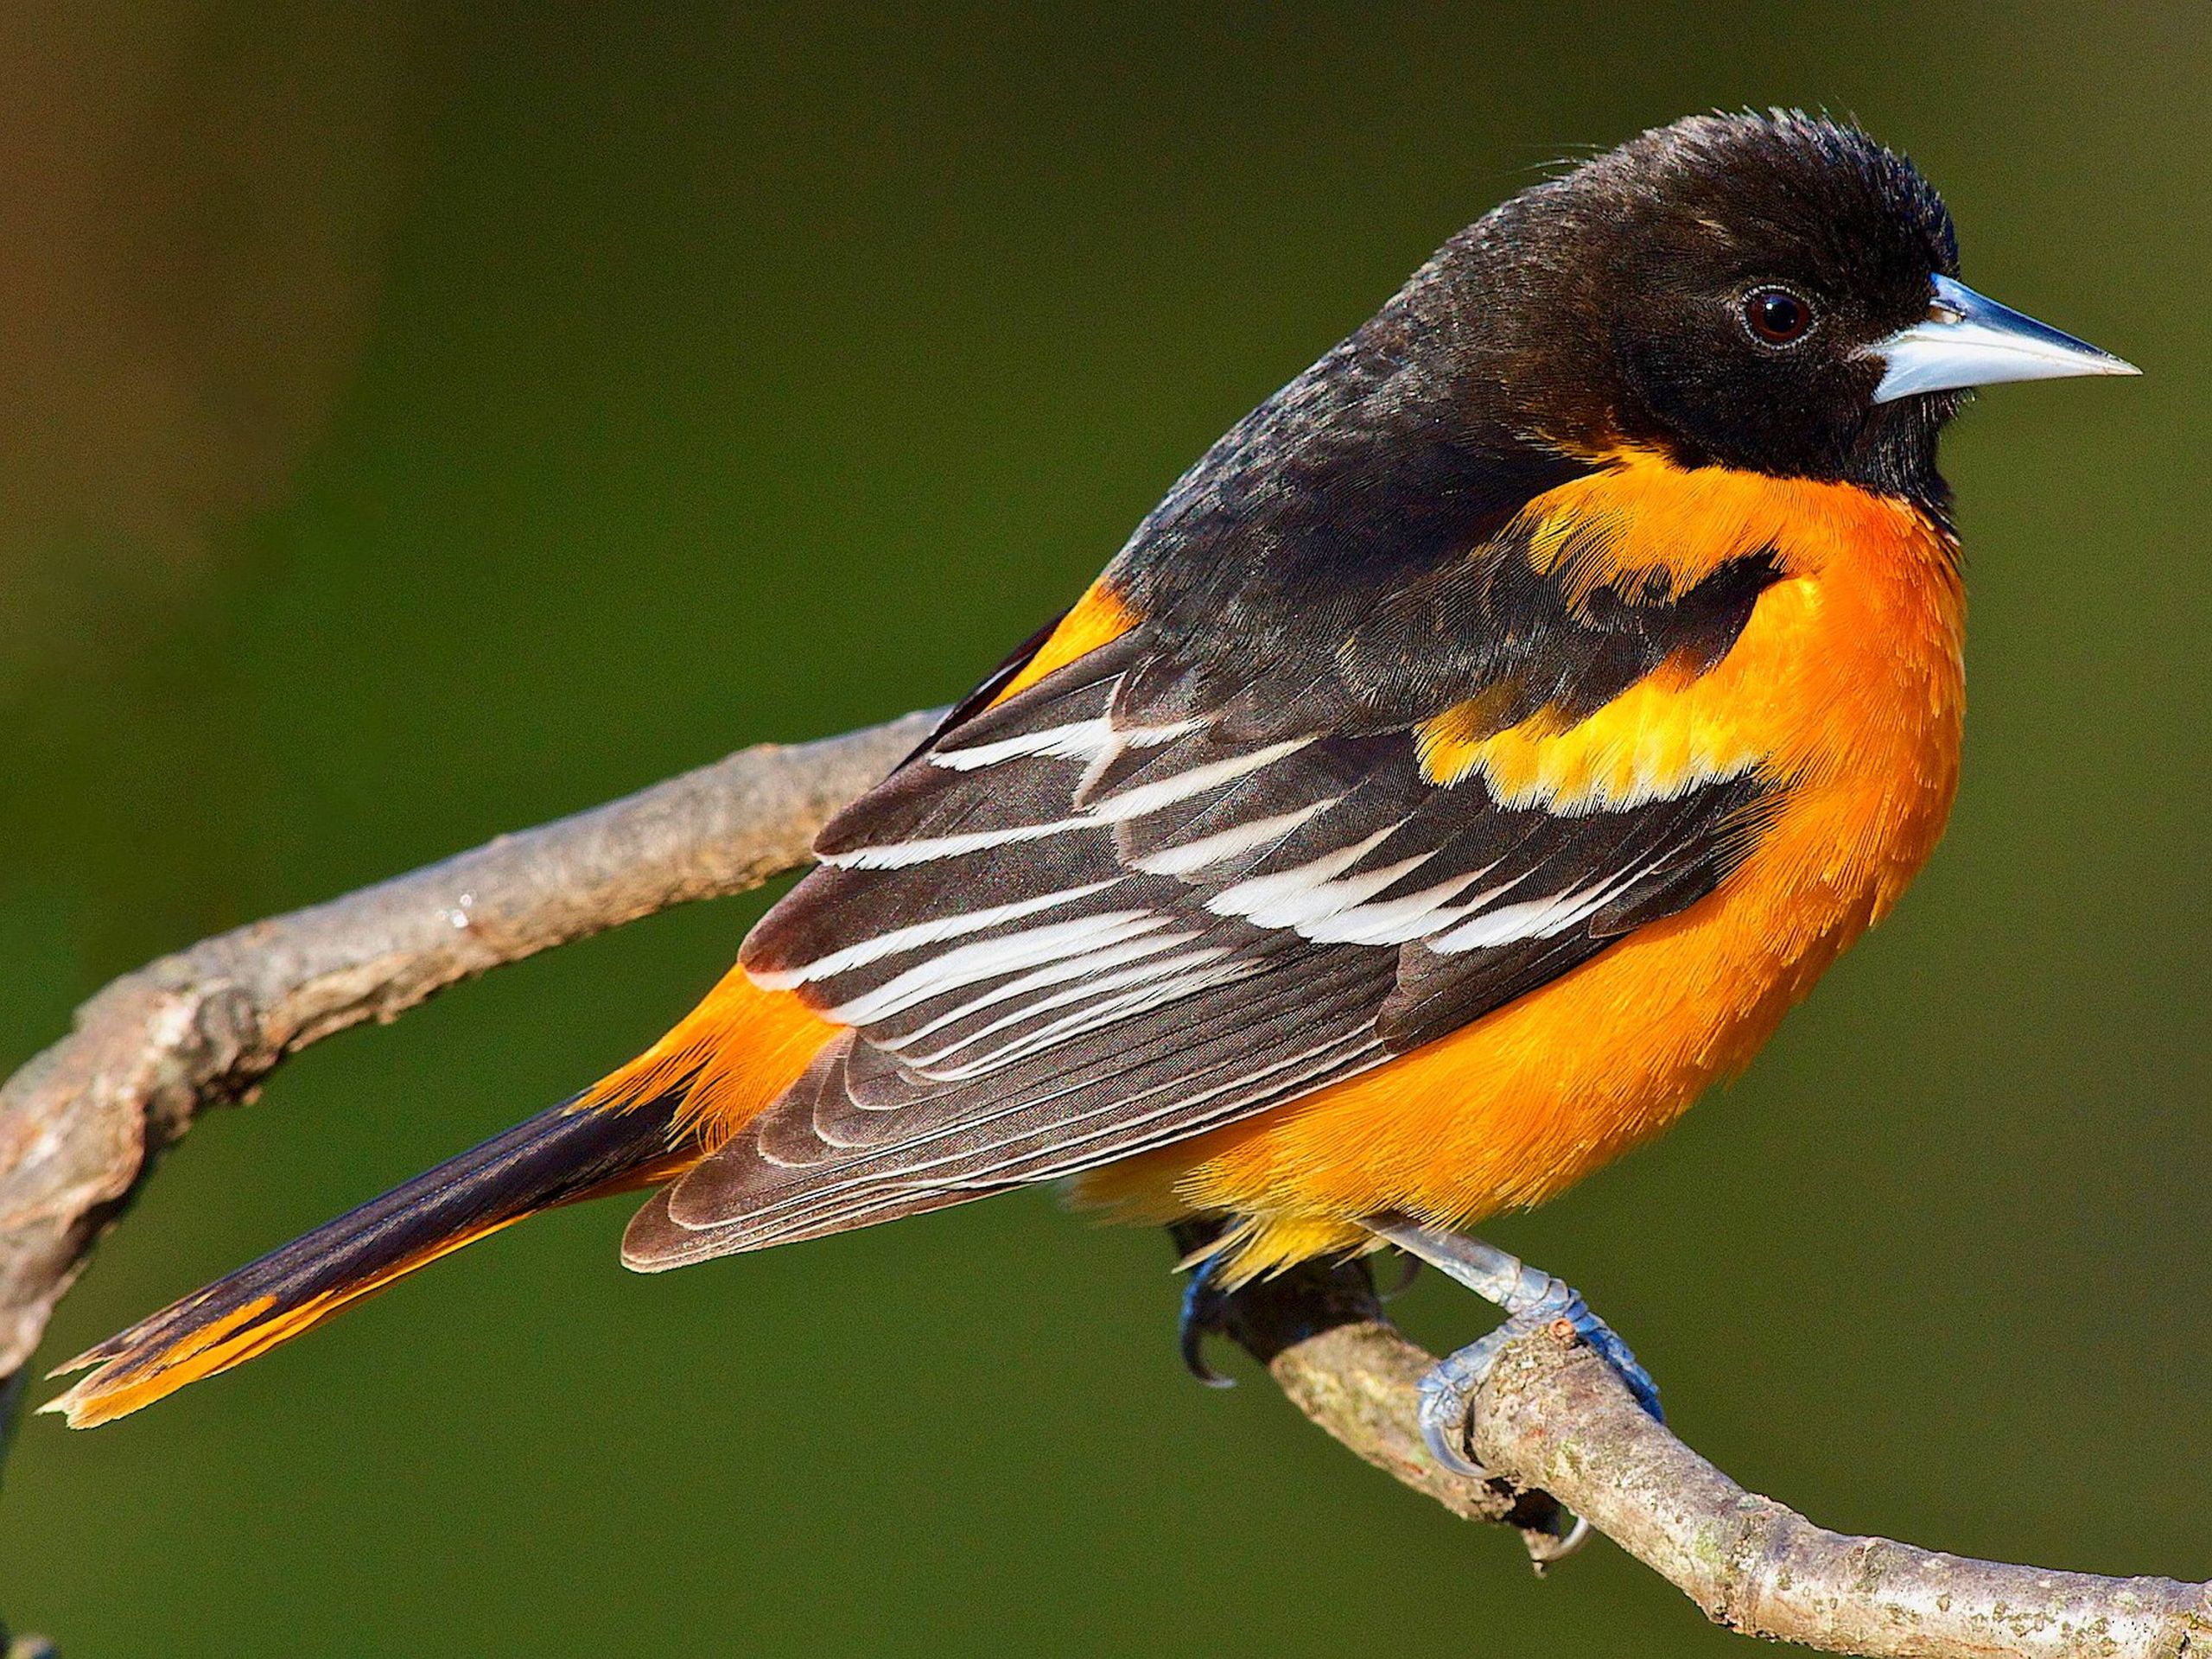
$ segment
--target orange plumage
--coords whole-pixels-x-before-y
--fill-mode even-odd
[[[1753,545],[1779,549],[1786,578],[1762,596],[1736,646],[1716,670],[1686,684],[1656,675],[1588,720],[1563,729],[1513,729],[1482,742],[1431,750],[1432,770],[1463,778],[1478,764],[1509,791],[1625,793],[1640,779],[1670,776],[1694,756],[1716,765],[1741,752],[1772,757],[1799,785],[1751,858],[1701,904],[1648,927],[1544,988],[1381,1071],[1336,1084],[1261,1117],[1083,1178],[1085,1198],[1153,1219],[1214,1209],[1243,1217],[1235,1268],[1254,1272],[1362,1243],[1358,1217],[1393,1210],[1450,1227],[1553,1198],[1609,1160],[1666,1128],[1708,1084],[1743,1067],[1834,958],[1889,909],[1937,843],[1955,788],[1963,709],[1963,594],[1950,536],[1914,510],[1848,486],[1806,484],[1718,470],[1688,474],[1649,457],[1623,456],[1614,467],[1540,499],[1528,511],[1557,530],[1605,522],[1625,531],[1620,556],[1690,578]]]
[[[1911,165],[1847,127],[1783,114],[1681,122],[1522,194],[1452,241],[1376,316],[1241,423],[1177,484],[1067,617],[976,690],[915,755],[823,831],[819,863],[746,939],[741,963],[658,1044],[592,1088],[156,1315],[83,1357],[99,1369],[58,1402],[78,1422],[104,1421],[273,1345],[431,1259],[548,1205],[652,1185],[625,1239],[625,1261],[651,1270],[893,1219],[1018,1185],[1071,1178],[1077,1200],[1133,1217],[1216,1224],[1213,1270],[1228,1281],[1381,1240],[1458,1262],[1444,1230],[1548,1198],[1671,1122],[1706,1085],[1742,1066],[1838,953],[1889,910],[1939,837],[1957,780],[1964,601],[1935,437],[1970,384],[2127,367],[1959,285],[1948,215]]]
[[[1452,1227],[1553,1198],[1606,1161],[1662,1130],[1711,1083],[1741,1068],[1836,956],[1889,908],[1937,842],[1955,786],[1963,706],[1963,594],[1950,535],[1913,508],[1857,489],[1714,468],[1688,472],[1649,454],[1621,453],[1589,477],[1537,498],[1524,511],[1540,547],[1560,549],[1594,529],[1605,552],[1576,577],[1585,588],[1651,573],[1686,586],[1756,548],[1777,550],[1785,577],[1763,595],[1724,663],[1703,676],[1657,672],[1587,719],[1564,726],[1545,715],[1478,741],[1453,741],[1447,711],[1424,753],[1432,777],[1457,783],[1480,771],[1502,797],[1609,803],[1751,756],[1794,780],[1792,795],[1753,856],[1706,901],[1637,935],[1545,988],[1382,1070],[1331,1085],[1251,1120],[1081,1176],[1079,1201],[1147,1221],[1217,1211],[1243,1218],[1228,1249],[1232,1278],[1364,1243],[1360,1218],[1393,1211]],[[835,1030],[784,992],[760,990],[738,969],[671,1036],[587,1096],[588,1102],[641,1096],[689,1077],[687,1113],[709,1147],[723,1144],[784,1090]],[[1071,612],[1000,701],[1122,636],[1140,619],[1103,585]]]
[[[678,1143],[699,1157],[718,1147],[788,1089],[838,1029],[790,992],[760,988],[742,967],[734,967],[693,1011],[649,1049],[582,1094],[575,1110],[620,1109],[673,1093],[682,1098],[674,1131]],[[1138,619],[1103,582],[1090,589],[991,700],[1000,703],[1127,632]]]

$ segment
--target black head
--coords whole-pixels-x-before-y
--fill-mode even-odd
[[[1720,464],[1777,474],[1854,481],[1932,499],[1942,488],[1934,472],[1934,435],[1958,404],[1953,391],[1877,402],[1885,365],[1866,349],[1928,316],[1936,278],[1956,274],[1955,236],[1944,204],[1909,162],[1848,125],[1797,114],[1696,116],[1654,130],[1509,201],[1449,245],[1408,294],[1441,302],[1461,376],[1472,370],[1472,391],[1522,437],[1583,455],[1632,445],[1656,449],[1687,466]]]
[[[1632,449],[1656,452],[1682,467],[1727,467],[1781,477],[1853,483],[1942,512],[1935,440],[1965,389],[2005,381],[2136,372],[2129,365],[1976,294],[1957,281],[1955,234],[1942,202],[1908,162],[1846,124],[1783,112],[1693,118],[1656,130],[1514,198],[1453,238],[1370,321],[1240,422],[1169,493],[1123,549],[1111,578],[1167,634],[1217,641],[1222,659],[1307,662],[1313,685],[1342,684],[1353,665],[1344,645],[1374,615],[1471,569],[1530,501]],[[1433,677],[1452,646],[1390,637],[1383,655]],[[1451,636],[1461,611],[1421,599],[1423,625]]]

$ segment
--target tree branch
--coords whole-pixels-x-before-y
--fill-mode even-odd
[[[597,809],[512,836],[342,898],[218,936],[115,981],[79,1009],[72,1034],[37,1056],[0,1088],[0,1377],[24,1364],[99,1233],[117,1217],[156,1156],[208,1105],[242,1099],[289,1053],[368,1020],[388,1021],[448,986],[550,948],[689,901],[742,892],[805,861],[812,836],[832,811],[875,781],[926,735],[937,715],[923,712],[871,730],[793,747],[759,746]]]
[[[368,1019],[388,1020],[461,979],[689,900],[736,893],[800,864],[819,824],[918,744],[936,716],[923,713],[869,730],[796,747],[757,747],[599,809],[512,836],[339,899],[219,936],[116,981],[79,1010],[73,1032],[0,1085],[0,1410],[21,1389],[22,1366],[99,1234],[119,1217],[160,1151],[207,1106],[244,1097],[290,1052]],[[1363,1264],[1313,1265],[1238,1294],[1223,1328],[1262,1362],[1294,1405],[1349,1449],[1459,1515],[1519,1528],[1539,1562],[1555,1554],[1567,1506],[1669,1580],[1726,1628],[1840,1653],[1925,1659],[2169,1659],[2212,1649],[2212,1586],[2157,1579],[2120,1580],[1977,1561],[1821,1529],[1771,1499],[1747,1493],[1638,1408],[1608,1367],[1561,1328],[1510,1346],[1476,1401],[1474,1450],[1494,1478],[1468,1478],[1441,1470],[1425,1453],[1416,1416],[1416,1382],[1433,1360],[1383,1321]]]

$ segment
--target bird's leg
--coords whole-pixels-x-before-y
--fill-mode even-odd
[[[1225,1383],[1205,1361],[1202,1345],[1208,1336],[1225,1337],[1270,1367],[1282,1353],[1328,1331],[1348,1325],[1388,1324],[1366,1257],[1320,1257],[1228,1289],[1211,1251],[1226,1224],[1219,1217],[1192,1217],[1168,1228],[1179,1257],[1193,1273],[1184,1296],[1180,1331],[1183,1357],[1195,1376],[1216,1387]],[[1573,1553],[1590,1534],[1587,1522],[1568,1516],[1548,1493],[1491,1479],[1487,1514],[1522,1530],[1538,1570]],[[1440,1460],[1452,1469],[1465,1468],[1465,1461],[1439,1451]],[[1424,1411],[1424,1431],[1436,1442]],[[1408,1249],[1408,1263],[1421,1259]]]
[[[1562,1281],[1474,1237],[1407,1222],[1390,1222],[1374,1226],[1376,1235],[1501,1307],[1508,1317],[1495,1331],[1441,1360],[1421,1382],[1420,1414],[1424,1439],[1439,1464],[1462,1473],[1478,1476],[1486,1473],[1465,1454],[1472,1398],[1503,1348],[1516,1338],[1561,1319],[1612,1366],[1637,1400],[1655,1419],[1662,1416],[1656,1385],[1624,1343],[1588,1308],[1580,1294]]]

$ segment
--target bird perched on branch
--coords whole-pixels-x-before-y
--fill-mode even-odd
[[[587,1090],[157,1313],[74,1362],[98,1368],[54,1403],[79,1426],[108,1421],[276,1345],[434,1258],[547,1205],[646,1188],[623,1259],[646,1271],[821,1236],[1069,1177],[1077,1199],[1140,1220],[1209,1224],[1191,1331],[1216,1290],[1308,1258],[1398,1245],[1500,1302],[1508,1335],[1537,1319],[1570,1318],[1656,1407],[1648,1377],[1570,1289],[1464,1232],[1501,1209],[1538,1204],[1673,1122],[1708,1083],[1742,1066],[1837,954],[1890,908],[1937,841],[1954,792],[1961,730],[1962,591],[1936,440],[1969,386],[2133,369],[1966,289],[1946,208],[1910,163],[1847,124],[1781,112],[1684,119],[1522,192],[1454,238],[1370,320],[1235,427],[1179,481],[1071,610],[1033,639],[817,841],[819,864],[746,938],[739,965],[655,1047]],[[1497,1334],[1443,1363],[1424,1406],[1439,1457],[1459,1456],[1465,1399],[1497,1347]]]

